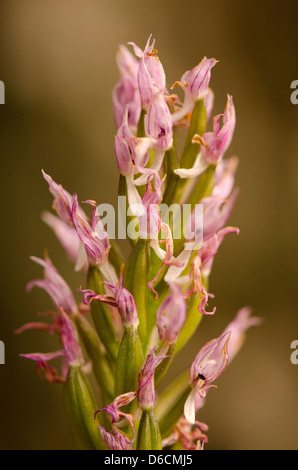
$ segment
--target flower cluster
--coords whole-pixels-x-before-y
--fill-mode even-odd
[[[232,139],[235,126],[235,110],[232,97],[228,95],[224,113],[215,116],[208,131],[215,96],[209,86],[217,59],[205,57],[168,89],[164,70],[151,35],[143,51],[134,43],[120,47],[117,56],[120,78],[112,93],[114,116],[116,126],[115,152],[119,173],[118,196],[126,198],[129,208],[129,220],[138,231],[138,239],[130,239],[131,250],[126,258],[122,255],[116,242],[110,238],[100,216],[96,202],[91,199],[80,203],[77,194],[71,194],[43,171],[43,175],[53,196],[53,208],[57,215],[47,212],[42,217],[54,232],[76,270],[82,272],[82,286],[75,286],[77,302],[73,291],[59,274],[47,254],[44,259],[31,258],[44,269],[44,278],[29,282],[27,290],[36,286],[45,290],[52,300],[54,311],[45,313],[52,322],[30,322],[19,328],[18,333],[32,329],[38,329],[58,336],[62,348],[53,352],[21,354],[36,362],[38,371],[50,382],[63,383],[63,397],[75,447],[85,449],[202,449],[207,441],[207,425],[196,420],[196,416],[214,382],[224,371],[241,346],[247,329],[260,323],[260,318],[250,316],[250,308],[242,309],[221,335],[201,347],[192,363],[187,365],[188,379],[184,372],[160,394],[158,386],[177,355],[195,333],[203,316],[215,315],[216,307],[207,305],[213,296],[209,291],[208,284],[214,258],[226,235],[239,232],[239,228],[226,225],[239,192],[234,186],[237,157],[224,158]],[[165,221],[161,212],[162,205],[189,205],[190,211],[180,238],[173,237],[174,230],[182,221],[173,215]],[[93,374],[101,389],[99,404],[90,385],[88,374]],[[177,139],[186,135],[183,147],[177,147]],[[181,97],[170,92],[177,87],[182,90]],[[61,360],[60,366],[53,366],[51,361]],[[198,221],[203,213],[203,226]]]

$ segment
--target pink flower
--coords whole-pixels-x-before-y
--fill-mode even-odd
[[[215,306],[212,311],[208,312],[205,308],[205,306],[208,306],[208,297],[215,297],[211,294],[206,292],[203,284],[201,272],[202,266],[202,262],[200,256],[196,255],[194,259],[192,260],[191,265],[191,269],[189,279],[190,279],[189,287],[190,286],[193,281],[193,288],[188,287],[188,288],[185,294],[189,297],[192,294],[196,294],[196,298],[202,297],[198,309],[201,314],[208,315],[213,315],[216,310]]]
[[[135,58],[128,50],[125,46],[121,45],[117,55],[117,61],[121,76],[120,80],[113,90],[112,94],[114,113],[114,118],[117,128],[121,125],[125,113],[127,113],[128,123],[132,130],[135,131],[137,127],[141,111],[141,101],[138,86],[137,76],[139,67],[139,62]]]
[[[217,338],[204,345],[199,351],[194,361],[191,365],[189,379],[190,384],[193,389],[185,402],[184,411],[185,418],[191,423],[195,423],[195,408],[196,396],[198,393],[201,397],[205,397],[208,389],[212,386],[212,382],[224,371],[228,363],[228,345],[231,333],[230,330]]]
[[[147,174],[144,170],[148,160],[148,150],[153,148],[155,159],[151,166],[148,170],[158,172],[162,165],[165,153],[165,151],[171,148],[173,144],[173,125],[171,115],[167,104],[163,95],[158,93],[148,107],[148,111],[145,117],[144,122],[146,137],[138,139],[137,144],[134,149],[136,169],[143,174],[133,182],[137,185],[141,185],[146,184],[147,178]]]
[[[37,371],[38,373],[43,372],[48,382],[53,383],[62,383],[65,381],[65,377],[61,376],[56,369],[52,366],[48,364],[48,362],[58,357],[64,356],[64,350],[54,352],[50,353],[40,353],[20,354],[21,357],[27,358],[32,360],[36,362]]]
[[[224,200],[213,196],[202,199],[201,202],[204,206],[203,219],[204,224],[203,231],[203,239],[206,240],[222,229],[228,220],[231,214],[235,204],[239,192],[237,188],[232,192],[229,198]]]
[[[204,444],[208,442],[208,438],[204,433],[208,430],[208,426],[204,423],[196,421],[192,424],[190,424],[183,415],[178,421],[175,426],[174,430],[168,438],[164,439],[162,443],[163,447],[169,446],[173,444],[178,441],[180,442],[184,450],[201,450]]]
[[[171,115],[167,104],[162,94],[160,93],[155,96],[155,97],[148,109],[148,111],[145,117],[144,123],[146,135],[155,139],[155,146],[162,150],[167,150],[172,147],[173,139],[173,125]]]
[[[234,188],[235,175],[238,165],[238,158],[234,156],[228,159],[224,159],[219,162],[216,167],[215,174],[215,181],[214,188],[212,193],[212,197],[216,197],[223,200],[229,197],[232,192],[233,186]]]
[[[196,159],[192,168],[188,169],[179,169],[174,171],[182,178],[191,178],[199,175],[210,165],[217,165],[223,157],[231,142],[233,135],[236,121],[234,104],[231,96],[229,94],[228,97],[227,104],[224,113],[214,117],[213,124],[213,131],[205,133],[202,137],[197,135],[193,137],[192,142],[200,144],[200,152]],[[219,120],[222,116],[223,122],[222,127],[220,127]]]
[[[198,250],[197,255],[201,260],[201,265],[200,269],[203,277],[208,277],[211,271],[213,260],[225,236],[231,233],[235,233],[239,236],[239,229],[236,227],[225,227],[205,240],[202,245]]]
[[[128,290],[123,287],[123,277],[121,273],[118,285],[112,283],[106,282],[105,283],[106,288],[113,292],[116,296],[114,298],[109,295],[97,294],[90,289],[78,290],[84,294],[84,303],[88,305],[93,301],[101,301],[110,305],[117,308],[120,314],[123,326],[128,327],[132,326],[137,327],[139,322],[136,306],[134,299],[132,295]]]
[[[191,109],[194,103],[198,100],[206,98],[211,77],[211,70],[217,62],[215,58],[209,59],[205,57],[198,65],[189,71],[185,72],[182,77],[180,82],[175,82],[172,88],[179,85],[183,88],[185,95],[184,103],[181,109],[176,112],[172,115],[173,122],[180,121]],[[209,105],[212,103],[208,102],[206,103]],[[208,96],[207,100],[210,98]],[[210,107],[208,106],[208,107],[210,111]]]
[[[261,324],[263,320],[258,317],[250,316],[252,312],[252,309],[248,307],[244,307],[239,311],[233,321],[228,324],[223,333],[224,335],[228,330],[231,333],[230,340],[228,344],[228,348],[229,362],[230,363],[242,346],[245,339],[245,334],[247,330],[252,326],[256,326]]]
[[[140,237],[145,239],[152,240],[156,240],[160,231],[161,225],[161,215],[159,209],[159,204],[162,199],[162,193],[161,189],[163,182],[159,176],[157,172],[152,172],[147,179],[147,185],[146,190],[142,198],[142,212],[139,216],[140,232]],[[155,181],[154,182],[154,191],[151,185],[151,180]]]
[[[53,207],[61,219],[68,223],[72,223],[71,214],[72,201],[72,197],[67,191],[63,189],[62,185],[58,184],[48,175],[42,169],[42,173],[49,185],[49,189],[54,197]]]
[[[135,301],[133,296],[128,290],[123,287],[123,283],[122,278],[120,284],[115,290],[115,302],[121,317],[123,326],[128,327],[132,326],[137,327],[139,323],[139,321]],[[109,284],[108,287],[111,288],[111,284]]]
[[[129,392],[124,394],[117,396],[112,403],[108,405],[104,408],[97,411],[96,410],[95,417],[98,412],[105,412],[109,415],[109,419],[111,423],[111,427],[112,433],[107,431],[103,426],[99,425],[100,432],[107,446],[111,450],[133,450],[133,443],[135,439],[134,419],[132,415],[121,411],[120,408],[127,405],[136,398],[137,395],[136,392]],[[134,438],[130,439],[123,431],[119,430],[115,424],[119,422],[122,418],[127,420],[132,430]]]
[[[35,286],[42,288],[47,291],[50,296],[53,303],[57,310],[61,307],[68,313],[72,313],[77,311],[77,306],[73,295],[68,285],[60,275],[52,263],[49,257],[44,260],[32,256],[30,259],[34,261],[44,267],[44,279],[37,279],[32,281],[28,283],[26,287],[27,291],[29,291]]]
[[[101,435],[105,443],[109,450],[134,450],[133,443],[125,433],[119,429],[113,424],[111,424],[111,428],[112,432],[107,431],[102,425],[98,425],[99,429],[100,429]]]
[[[236,121],[234,104],[231,96],[229,94],[228,97],[227,104],[223,115],[221,114],[214,117],[213,124],[213,132],[208,132],[203,135],[201,142],[201,149],[202,159],[209,164],[217,164],[221,159],[230,145],[233,135]],[[220,128],[219,119],[223,116],[223,124]]]
[[[81,244],[80,240],[75,229],[58,217],[48,212],[44,212],[42,215],[43,220],[54,232],[69,258],[72,261],[76,263],[79,257]],[[86,261],[82,267],[86,271],[88,267],[88,263],[86,258]]]
[[[206,109],[207,121],[209,121],[212,112],[214,101],[214,94],[210,87],[209,89],[208,87],[205,97],[204,102]]]
[[[144,363],[138,375],[138,405],[141,409],[148,410],[152,409],[154,405],[155,398],[154,375],[155,370],[158,365],[166,356],[159,356],[155,355],[156,347],[150,351],[146,358]]]
[[[75,194],[73,198],[72,210],[71,212],[73,224],[81,241],[84,245],[89,263],[92,265],[100,266],[106,261],[110,247],[109,239],[102,225],[96,210],[96,203],[93,201],[85,201],[93,205],[93,210],[91,224],[80,214],[77,195]]]
[[[84,364],[84,361],[81,348],[79,344],[76,328],[73,322],[69,316],[61,308],[61,321],[62,319],[61,334],[62,342],[64,350],[64,355],[67,365],[77,367]]]
[[[160,340],[165,342],[169,344],[174,344],[177,340],[179,334],[184,323],[186,319],[186,305],[182,291],[180,287],[174,284],[170,284],[171,293],[170,293],[163,302],[158,309],[156,315],[156,321],[158,329]]]
[[[68,371],[70,366],[78,367],[84,364],[84,361],[75,326],[69,315],[65,313],[62,307],[59,310],[59,318],[56,319],[56,326],[55,330],[59,336],[63,346],[63,350],[50,353],[40,353],[20,354],[21,357],[24,357],[35,361],[37,365],[37,372],[43,371],[47,380],[51,382],[63,383],[67,377]],[[48,364],[48,361],[62,356],[61,373],[59,374],[57,370]],[[33,324],[33,328],[42,329],[37,326]],[[29,328],[31,324],[27,324],[25,329]],[[23,331],[25,328],[21,328],[19,332]]]
[[[142,107],[147,110],[149,106],[152,102],[156,94],[161,93],[163,94],[165,90],[165,75],[163,67],[157,55],[157,51],[154,48],[155,41],[154,39],[150,45],[152,35],[150,35],[144,50],[143,51],[133,43],[128,43],[133,45],[136,56],[140,58],[140,63],[138,71],[138,83],[141,99]]]
[[[128,123],[128,119],[127,112],[125,112],[122,122],[117,131],[115,138],[115,154],[119,172],[124,176],[130,176],[133,172],[134,148],[136,144],[136,139],[133,135],[129,127]]]

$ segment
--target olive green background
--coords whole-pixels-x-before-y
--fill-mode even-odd
[[[297,449],[298,393],[298,366],[290,362],[290,343],[298,337],[297,300],[298,106],[290,102],[290,83],[298,77],[297,18],[298,2],[250,1],[204,1],[66,0],[9,0],[0,2],[0,78],[6,85],[6,104],[0,107],[1,183],[1,289],[0,338],[6,346],[6,365],[0,365],[0,449],[65,449],[71,447],[62,400],[62,388],[38,379],[33,362],[18,357],[19,353],[55,350],[58,346],[55,339],[42,332],[27,332],[17,337],[12,331],[27,321],[35,321],[37,313],[52,308],[48,295],[37,289],[26,295],[25,288],[27,281],[41,276],[41,270],[28,259],[30,255],[41,256],[46,247],[54,263],[74,288],[85,282],[80,274],[75,274],[54,236],[41,220],[41,211],[50,209],[52,200],[41,174],[41,167],[72,193],[77,192],[80,200],[90,199],[115,204],[118,177],[113,148],[115,131],[111,103],[111,92],[119,76],[114,57],[119,44],[134,41],[143,48],[151,32],[156,39],[156,47],[166,72],[169,86],[204,57],[214,57],[220,61],[213,70],[211,86],[216,94],[214,113],[223,112],[227,92],[233,95],[237,116],[235,135],[227,156],[235,154],[241,159],[237,177],[240,194],[229,224],[240,226],[240,235],[227,237],[215,259],[210,285],[217,311],[213,317],[205,318],[196,336],[177,362],[175,371],[190,363],[204,342],[218,336],[241,306],[252,305],[255,314],[265,319],[263,325],[250,330],[243,349],[217,382],[218,388],[211,391],[198,419],[209,424],[209,443],[205,449]]]

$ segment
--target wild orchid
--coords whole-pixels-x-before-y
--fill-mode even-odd
[[[43,259],[31,257],[44,271],[44,278],[31,281],[26,288],[40,287],[49,294],[55,311],[45,313],[53,322],[28,322],[15,332],[38,330],[57,335],[61,346],[57,351],[20,354],[32,360],[48,381],[62,384],[64,402],[74,446],[79,449],[142,450],[175,449],[202,450],[208,441],[208,426],[196,419],[199,410],[208,398],[207,393],[240,349],[247,329],[260,323],[260,318],[250,316],[250,309],[243,308],[220,336],[202,345],[193,361],[184,358],[186,369],[160,392],[159,384],[167,378],[167,372],[191,338],[200,341],[198,331],[201,320],[208,321],[208,315],[216,315],[216,306],[207,305],[214,296],[209,290],[209,281],[215,256],[227,234],[239,233],[239,228],[226,225],[238,195],[234,182],[238,161],[236,157],[225,158],[234,133],[236,117],[232,96],[228,95],[225,113],[214,116],[212,129],[207,129],[213,107],[214,94],[209,86],[217,59],[205,57],[168,90],[166,76],[151,35],[143,49],[132,43],[120,46],[117,56],[120,79],[112,91],[115,126],[115,154],[119,172],[118,196],[128,203],[128,210],[123,214],[130,250],[125,257],[101,216],[100,208],[94,200],[81,201],[77,194],[71,194],[46,173],[42,172],[53,198],[54,213],[44,212],[41,218],[53,230],[76,270],[81,271],[81,284],[71,287],[65,282],[48,256]],[[168,91],[176,87],[183,89],[182,99]],[[101,394],[91,386],[93,375],[100,388]],[[177,147],[177,140],[185,135],[185,145]]]

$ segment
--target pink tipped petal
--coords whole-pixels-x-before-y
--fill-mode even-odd
[[[58,357],[64,356],[64,351],[62,350],[58,350],[60,351],[57,351],[49,353],[36,353],[24,354],[20,354],[21,357],[27,358],[33,360],[37,362],[47,362],[52,360]]]
[[[213,91],[209,88],[208,87],[204,101],[205,107],[206,107],[207,121],[209,120],[212,112],[214,100],[214,95]]]
[[[108,433],[103,427],[99,426],[101,431],[102,436],[106,443],[109,449],[121,450],[125,450],[133,448],[131,446],[135,439],[134,419],[132,415],[121,411],[120,408],[132,402],[136,398],[137,394],[136,392],[130,392],[117,396],[112,403],[108,405],[104,408],[96,411],[94,417],[97,413],[105,411],[109,415],[109,419],[111,422],[111,428],[114,433]],[[131,428],[134,437],[130,440],[127,435],[118,429],[115,425],[122,418],[127,420]]]
[[[42,219],[54,232],[65,251],[69,258],[74,262],[76,262],[79,256],[80,249],[81,243],[79,238],[75,229],[65,222],[58,217],[53,215],[47,211],[42,214]],[[88,266],[86,258],[80,267],[86,270]]]
[[[236,227],[225,227],[214,234],[206,240],[205,240],[200,248],[197,253],[201,260],[201,272],[203,277],[208,277],[211,271],[213,260],[218,250],[218,249],[226,235],[231,233],[235,233],[239,236],[239,229]]]
[[[64,355],[64,350],[58,351],[51,353],[42,353],[20,354],[21,358],[22,357],[30,359],[36,362],[37,371],[38,373],[43,372],[44,375],[47,381],[51,383],[63,383],[65,380],[65,375],[59,375],[58,371],[52,366],[47,363],[56,358]]]
[[[58,184],[47,174],[42,169],[42,173],[46,181],[48,182],[50,191],[54,197],[53,207],[56,211],[59,217],[67,223],[71,223],[71,215],[72,197],[67,191],[63,189],[62,185]]]
[[[234,319],[226,328],[224,331],[224,333],[230,330],[231,334],[230,340],[228,346],[229,362],[234,358],[241,348],[245,339],[246,332],[250,327],[259,325],[264,321],[259,317],[250,316],[252,312],[252,309],[248,307],[244,307],[239,311]]]
[[[217,62],[217,60],[213,58],[211,59],[204,58],[198,65],[191,70],[187,72],[182,76],[181,81],[183,83],[187,83],[187,92],[191,94],[193,100],[198,100],[206,97],[208,88],[211,77],[211,70]]]
[[[207,99],[208,113],[210,114],[212,107],[212,96],[210,96],[210,92],[208,92],[209,83],[211,78],[211,70],[217,62],[214,58],[210,59],[204,58],[198,65],[191,70],[184,73],[180,82],[176,82],[173,87],[178,84],[184,89],[185,97],[182,108],[172,115],[173,122],[177,122],[183,118],[191,109],[195,101],[202,99],[206,99],[206,95],[209,93],[209,97]]]
[[[151,137],[155,139],[157,147],[163,150],[168,150],[172,146],[173,140],[173,127],[171,115],[167,104],[162,94],[157,94],[154,99],[150,105],[147,113],[145,117],[144,123],[146,135]]]
[[[127,435],[126,435],[114,426],[112,427],[114,431],[114,434],[110,433],[111,432],[106,431],[104,427],[98,424],[103,439],[105,443],[109,450],[132,450],[134,449],[133,444],[129,439]]]
[[[228,99],[223,118],[223,124],[220,129],[219,120],[223,115],[218,115],[214,117],[213,124],[213,132],[209,132],[205,133],[202,137],[203,145],[201,145],[201,151],[202,157],[208,165],[213,164],[217,164],[222,158],[230,145],[233,135],[236,121],[234,104],[233,103],[232,97],[228,95]]]
[[[107,258],[108,252],[110,248],[109,240],[106,233],[103,229],[100,221],[97,215],[95,206],[92,216],[91,227],[87,220],[80,215],[77,195],[75,194],[73,198],[72,214],[72,218],[74,226],[80,239],[84,245],[88,259],[90,264],[100,266]]]
[[[204,206],[203,223],[204,221],[203,235],[204,241],[215,233],[216,233],[222,228],[223,228],[231,214],[238,196],[239,191],[236,187],[228,199],[223,200],[218,198],[208,197],[201,200],[201,202]]]
[[[60,275],[52,263],[49,257],[44,260],[32,256],[31,259],[32,260],[44,267],[44,275],[45,279],[40,279],[34,280],[28,283],[25,290],[29,291],[35,286],[39,287],[47,291],[50,296],[54,305],[58,310],[61,306],[68,313],[74,312],[78,309],[73,295],[68,285]]]
[[[115,153],[118,167],[119,173],[125,176],[129,176],[133,171],[133,166],[131,156],[131,152],[129,144],[126,139],[123,138],[117,135],[115,137]]]
[[[133,297],[131,293],[127,289],[123,288],[122,282],[122,278],[119,286],[116,290],[115,298],[115,302],[121,317],[122,323],[124,327],[131,327],[129,326],[138,327],[139,321],[135,302]]]
[[[52,327],[48,324],[39,322],[31,322],[27,323],[22,326],[14,331],[15,334],[19,334],[23,332],[28,330],[35,329],[43,331],[47,331]]]
[[[147,179],[147,185],[146,190],[142,197],[142,201],[143,209],[142,214],[139,215],[140,233],[140,237],[146,239],[151,239],[149,240],[157,239],[161,228],[161,215],[159,209],[159,204],[162,199],[162,193],[161,189],[163,182],[156,171],[150,173]],[[154,191],[152,188],[152,180],[154,183]]]
[[[134,132],[137,127],[141,111],[141,103],[140,94],[138,88],[137,76],[139,67],[139,62],[124,45],[120,45],[116,58],[120,74],[120,80],[114,88],[112,93],[112,97],[114,113],[114,118],[117,129],[121,126],[125,113],[127,116],[127,124]]]
[[[143,51],[134,44],[132,43],[134,47],[134,51],[137,56],[140,57],[140,62],[138,72],[138,83],[142,106],[145,110],[151,104],[156,94],[165,92],[165,74],[161,62],[157,56],[157,52],[154,48],[154,39],[150,45],[151,38],[151,34]]]
[[[215,176],[215,182],[214,189],[212,193],[212,197],[222,198],[223,199],[228,198],[232,191],[234,185],[235,175],[238,165],[238,157],[232,157],[229,159],[225,159],[220,161],[216,167]]]

